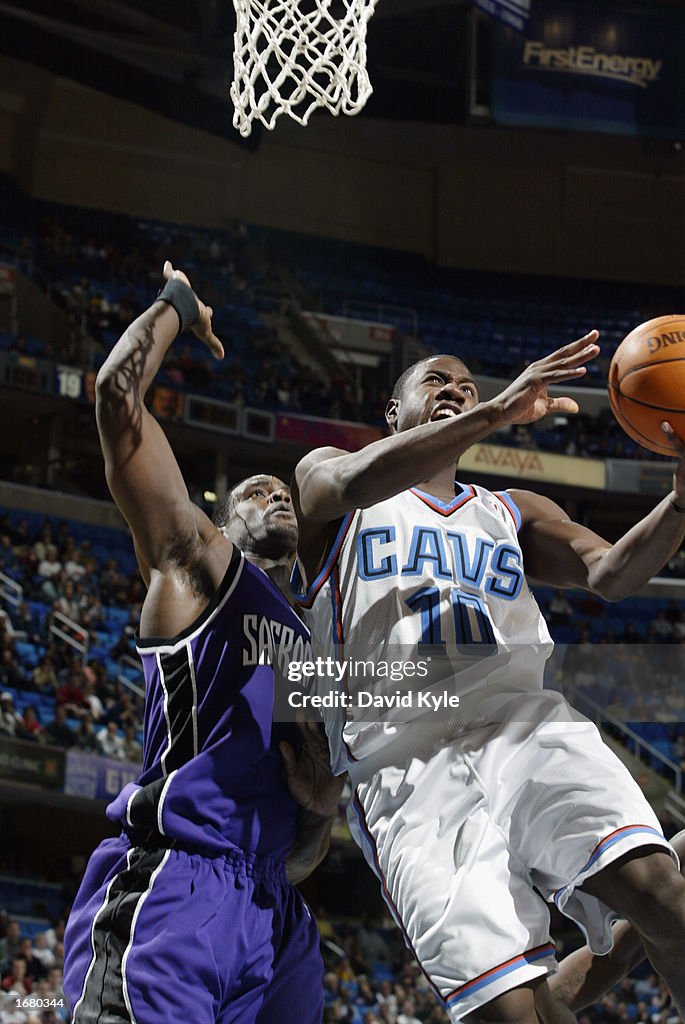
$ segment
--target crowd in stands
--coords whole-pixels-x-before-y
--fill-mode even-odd
[[[449,1018],[431,985],[405,947],[397,930],[374,927],[366,917],[356,927],[347,921],[332,922],[323,910],[318,910],[317,919],[322,937],[326,972],[324,976],[324,1024],[444,1024]],[[678,1024],[679,1016],[672,1004],[668,991],[646,963],[595,1004],[579,1015],[579,1024]],[[558,956],[578,945],[580,936],[564,929],[561,935],[556,935]]]
[[[622,602],[620,615],[612,614],[612,607],[589,595],[556,591],[538,596],[557,646],[551,672],[573,705],[593,719],[597,708],[608,714],[604,726],[621,741],[626,742],[623,725],[649,744],[651,751],[647,753],[629,740],[629,749],[647,760],[650,767],[673,780],[676,770],[685,771],[685,693],[681,684],[685,671],[685,611],[677,600],[659,601],[647,598],[632,598]],[[657,755],[667,759],[667,766]]]
[[[64,958],[64,919],[58,920],[46,930],[24,934],[21,920],[10,917],[6,909],[0,909],[0,1024],[59,1024],[70,1019],[62,986]]]
[[[87,539],[76,541],[67,522],[55,523],[48,519],[33,532],[26,517],[11,519],[7,514],[0,516],[0,570],[21,588],[21,599],[16,605],[6,602],[0,613],[0,735],[37,743],[50,743],[134,762],[141,761],[142,691],[129,685],[131,676],[142,678],[137,667],[134,637],[143,593],[143,583],[130,564],[125,571],[113,557],[98,562]],[[76,648],[49,627],[56,625],[82,648]],[[55,619],[56,613],[66,616],[69,621]],[[113,623],[113,609],[119,610]]]
[[[435,991],[401,940],[400,932],[391,925],[382,927],[367,916],[354,922],[348,918],[331,919],[322,908],[317,912],[325,969],[323,980],[324,1000],[323,1024],[445,1024],[449,1019]],[[41,931],[32,926],[26,934],[21,921],[0,908],[0,1024],[60,1024],[70,1019],[62,987],[64,955],[64,916]],[[578,1017],[580,1024],[678,1024],[679,1018],[665,986],[646,963]],[[559,957],[579,943],[580,935],[559,919],[560,932],[555,934]]]
[[[171,349],[158,382],[175,389],[199,391],[233,403],[382,425],[390,378],[376,371],[352,378],[343,367],[332,376],[303,362],[283,337],[258,314],[275,308],[257,294],[265,283],[287,303],[286,280],[300,279],[301,299],[332,313],[342,313],[346,299],[366,299],[380,307],[383,302],[417,303],[419,335],[430,351],[451,351],[465,359],[474,372],[511,378],[551,345],[575,338],[590,321],[603,329],[603,288],[614,304],[629,303],[621,316],[613,309],[605,332],[603,357],[592,366],[588,384],[604,385],[610,354],[629,327],[659,312],[668,295],[645,290],[641,309],[637,309],[634,288],[585,282],[563,283],[548,280],[434,268],[418,257],[251,227],[237,220],[226,229],[207,230],[53,205],[25,197],[0,175],[0,188],[11,189],[7,207],[16,211],[14,224],[0,227],[0,252],[42,283],[67,312],[73,324],[72,336],[60,345],[14,335],[4,343],[14,351],[97,367],[125,326],[148,304],[159,282],[158,269],[166,258],[187,270],[200,294],[214,307],[216,331],[226,343],[226,360],[218,365],[193,338]],[[607,410],[599,417],[538,426],[501,437],[502,443],[527,445],[565,454],[658,460],[624,435]],[[98,343],[86,356],[84,335]]]

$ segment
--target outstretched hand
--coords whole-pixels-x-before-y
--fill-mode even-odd
[[[300,723],[300,728],[304,736],[304,742],[298,756],[289,742],[281,741],[279,747],[283,761],[285,779],[291,794],[298,804],[307,810],[328,817],[335,815],[344,784],[344,776],[333,776],[330,767],[329,750],[326,738],[316,722]]]
[[[214,357],[220,360],[224,355],[224,349],[222,344],[213,332],[211,320],[213,313],[213,309],[207,305],[194,293],[198,304],[200,315],[199,320],[191,328],[193,334],[207,346]],[[165,281],[178,280],[192,288],[189,279],[183,271],[174,269],[169,260],[164,263],[163,274]]]
[[[661,422],[661,428],[666,438],[668,445],[672,447],[674,451],[674,456],[679,460],[673,475],[674,501],[680,506],[685,507],[685,442],[676,433],[673,427],[668,421]]]
[[[569,397],[552,398],[548,394],[548,387],[568,381],[579,379],[587,373],[585,364],[601,351],[596,343],[599,334],[595,329],[583,337],[530,364],[516,380],[505,389],[494,401],[500,404],[506,422],[512,424],[525,424],[535,422],[550,413],[576,414],[579,410],[577,402]]]

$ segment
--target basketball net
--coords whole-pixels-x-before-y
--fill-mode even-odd
[[[234,0],[237,20],[234,50],[234,79],[229,93],[234,105],[233,125],[244,137],[250,134],[254,120],[258,119],[270,130],[274,129],[277,118],[284,113],[305,126],[315,108],[324,107],[334,114],[355,115],[362,109],[372,92],[366,68],[366,28],[378,0]]]

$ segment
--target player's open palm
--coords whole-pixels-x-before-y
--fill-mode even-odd
[[[220,360],[224,355],[223,345],[213,332],[212,325],[212,318],[213,312],[212,307],[207,305],[194,293],[198,304],[200,316],[198,321],[191,328],[192,332],[207,346],[214,357]],[[189,287],[193,287],[184,271],[174,269],[170,261],[166,261],[163,270],[164,280],[180,280]]]
[[[517,379],[502,392],[494,402],[500,403],[505,420],[512,424],[524,424],[534,422],[551,413],[576,414],[579,408],[576,401],[569,397],[551,397],[548,392],[550,386],[581,378],[587,371],[586,363],[598,354],[600,348],[595,344],[599,332],[593,331],[583,337],[530,364]]]

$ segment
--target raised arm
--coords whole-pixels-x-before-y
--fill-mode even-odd
[[[195,542],[204,536],[210,539],[216,534],[206,516],[192,504],[178,465],[164,432],[144,404],[145,395],[168,349],[181,329],[189,325],[217,357],[223,356],[223,348],[211,329],[211,310],[197,299],[184,275],[166,263],[164,270],[166,284],[157,301],[129,326],[112,350],[99,372],[96,383],[96,414],[108,485],[117,504],[130,526],[141,571],[148,587],[155,571],[163,572],[170,563],[178,564],[190,557]]]
[[[354,509],[368,507],[414,486],[455,462],[471,446],[507,424],[532,422],[551,412],[577,413],[578,407],[573,399],[548,397],[547,390],[549,386],[580,378],[587,372],[584,364],[599,352],[594,332],[529,365],[523,373],[497,397],[487,402],[482,402],[454,417],[422,423],[370,444],[359,452],[351,453],[332,448],[318,449],[306,456],[296,467],[293,496],[302,521],[317,524],[332,523]]]
[[[673,490],[646,516],[615,543],[611,544],[587,528],[570,520],[562,508],[552,501],[530,492],[512,490],[512,495],[523,515],[520,536],[526,573],[539,581],[559,587],[576,587],[589,590],[606,600],[617,601],[637,591],[662,568],[680,547],[685,539],[685,448],[666,424],[665,433],[681,455],[673,477]]]

